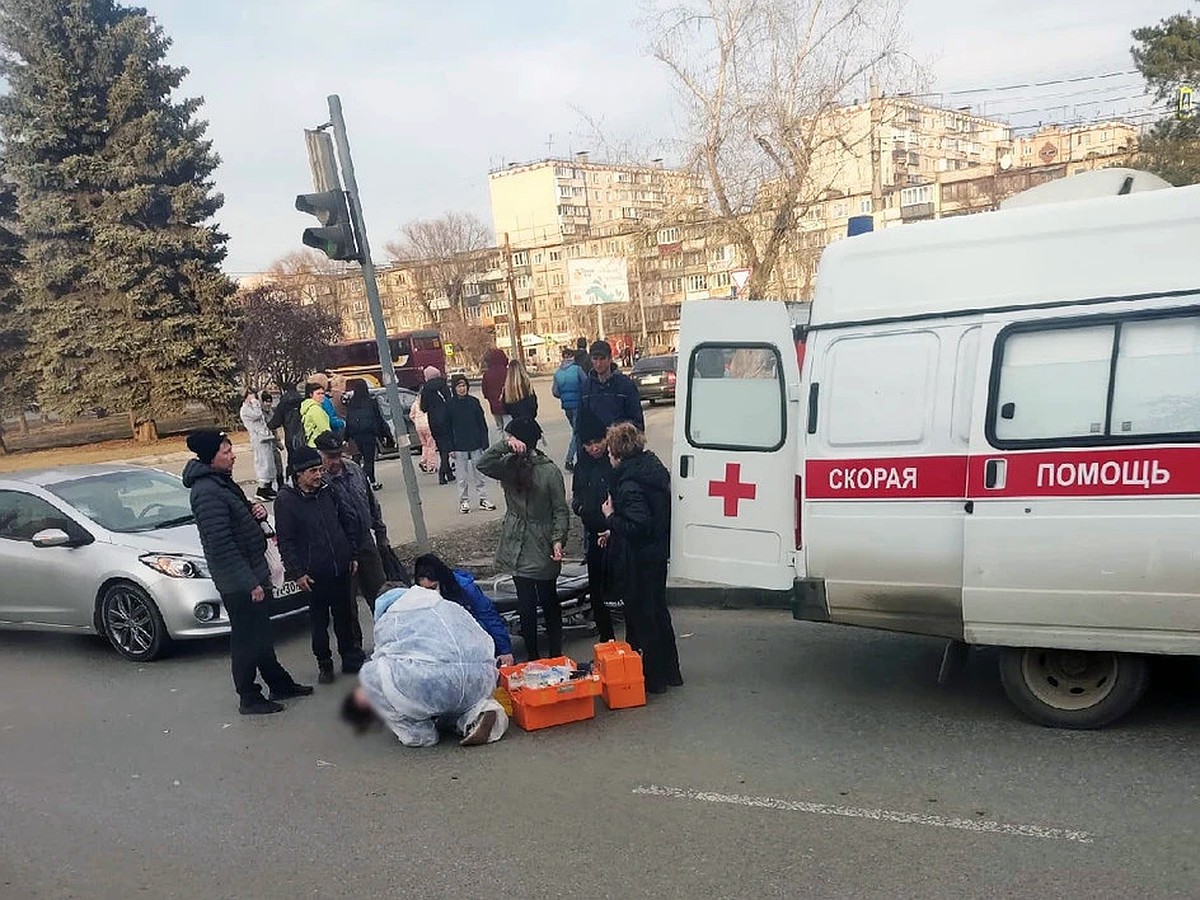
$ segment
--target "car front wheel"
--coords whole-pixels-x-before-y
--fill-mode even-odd
[[[102,623],[105,635],[116,650],[125,658],[137,662],[145,662],[157,659],[165,653],[170,642],[162,617],[150,596],[138,586],[127,583],[118,583],[110,586],[105,590],[100,607]]]

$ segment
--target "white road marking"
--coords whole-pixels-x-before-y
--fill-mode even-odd
[[[633,788],[634,794],[702,802],[851,818],[855,818],[960,830],[980,833],[1068,841],[1089,844],[1093,842],[1095,836],[1084,831],[1043,826],[957,818],[918,813],[751,796],[702,791],[656,785],[646,785]]]

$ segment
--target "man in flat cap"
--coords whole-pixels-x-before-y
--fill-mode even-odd
[[[235,455],[229,437],[222,431],[202,430],[189,433],[186,446],[196,455],[184,468],[183,482],[191,491],[190,499],[209,572],[219,592],[230,623],[230,650],[233,681],[240,699],[239,711],[247,716],[279,712],[285,708],[278,700],[312,694],[313,687],[297,683],[275,657],[270,625],[271,574],[264,555],[268,544],[261,523],[268,515],[261,503],[251,503],[232,477]],[[260,673],[270,690],[270,699],[264,696],[256,678]]]

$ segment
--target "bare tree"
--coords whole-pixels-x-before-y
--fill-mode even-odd
[[[341,311],[338,307],[338,294],[335,290],[323,294],[319,287],[350,271],[347,263],[329,259],[324,253],[306,248],[289,253],[275,261],[267,268],[267,274],[275,281],[293,292],[302,305],[316,304],[328,306],[328,311],[340,319]]]
[[[471,321],[466,309],[466,286],[478,282],[486,270],[485,253],[492,245],[490,229],[472,213],[448,212],[436,218],[409,222],[401,228],[401,239],[387,244],[385,248],[393,261],[407,268],[412,276],[416,297],[430,321],[440,323],[445,337],[474,357],[494,341],[489,332]]]
[[[900,47],[900,0],[686,0],[654,4],[644,24],[650,36],[650,53],[668,69],[690,114],[688,162],[704,181],[714,206],[715,230],[738,247],[751,274],[747,295],[758,299],[772,285],[780,255],[798,220],[835,185],[846,167],[870,152],[874,109],[865,117],[847,103],[866,94],[869,77],[892,80],[910,66]]]

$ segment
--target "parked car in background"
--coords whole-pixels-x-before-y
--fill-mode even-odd
[[[172,641],[228,634],[229,621],[214,582],[210,579],[190,506],[190,493],[177,476],[144,467],[113,464],[81,466],[7,474],[0,481],[0,629],[93,633],[105,636],[123,657],[140,662],[156,659],[168,650]],[[284,583],[272,601],[271,614],[278,617],[307,608],[307,596],[292,583]]]
[[[676,390],[676,370],[677,358],[674,354],[644,357],[635,362],[630,372],[630,376],[637,386],[640,399],[646,401],[652,406],[659,401],[667,401],[674,402]]]
[[[415,455],[420,454],[420,440],[410,416],[410,410],[419,395],[415,392],[399,386],[399,391],[404,422],[409,438],[410,451]],[[392,422],[389,399],[386,388],[380,387],[372,387],[369,394],[378,403],[381,413],[387,421]],[[392,459],[399,458],[400,452],[399,447],[385,441],[381,440],[377,450],[377,459]]]

